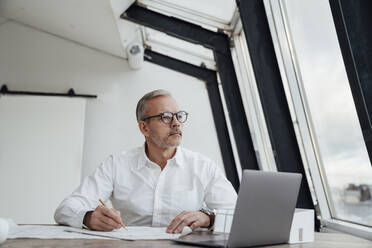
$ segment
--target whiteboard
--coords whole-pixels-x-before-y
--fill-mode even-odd
[[[12,218],[17,224],[29,224],[33,223],[44,224],[54,223],[54,211],[60,202],[78,186],[80,182],[85,112],[85,100],[76,98],[35,96],[16,96],[0,95],[0,217]]]

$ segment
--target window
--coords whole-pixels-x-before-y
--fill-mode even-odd
[[[182,0],[139,0],[138,3],[147,7],[155,11],[166,15],[170,15],[204,27],[211,30],[216,31],[219,29],[224,30],[228,30],[232,29],[235,22],[236,4],[234,0],[206,0],[202,1],[194,0],[190,0],[186,1]]]
[[[283,65],[281,72],[289,86],[288,94],[297,115],[302,111],[307,121],[301,123],[301,115],[299,119],[300,132],[312,178],[323,218],[330,218],[368,226],[372,226],[372,202],[371,198],[372,186],[372,169],[361,130],[338,42],[328,1],[324,0],[306,1],[266,1],[265,6],[270,20],[270,13],[274,16],[271,25],[271,32],[275,31],[279,44],[275,44],[279,63]],[[307,129],[310,139],[306,139],[305,129]],[[312,155],[316,160],[311,161]],[[316,162],[317,167],[311,166]],[[288,72],[292,70],[293,76]],[[295,80],[297,85],[292,85]]]

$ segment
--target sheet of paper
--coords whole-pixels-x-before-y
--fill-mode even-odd
[[[174,239],[179,238],[180,234],[169,234],[165,232],[166,228],[164,227],[127,227],[127,230],[123,229],[123,228],[109,232],[93,231],[78,228],[62,226],[29,225],[20,225],[11,233],[8,238],[28,238],[51,239],[127,239],[131,240],[158,239]]]
[[[81,234],[75,233],[65,232],[65,230],[80,231],[84,229],[63,226],[45,225],[20,225],[15,228],[13,232],[10,233],[8,238],[27,238],[50,239],[97,239],[97,237]],[[101,238],[104,239],[106,238]]]
[[[127,227],[127,229],[122,228],[109,232],[103,232],[86,230],[82,230],[82,232],[90,234],[95,234],[109,236],[114,238],[123,239],[137,240],[140,239],[152,239],[150,240],[159,239],[175,239],[179,238],[180,234],[170,234],[166,233],[166,227],[146,227],[135,226],[131,227]]]

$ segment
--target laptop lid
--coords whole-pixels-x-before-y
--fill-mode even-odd
[[[237,201],[230,234],[227,245],[230,247],[251,246],[284,243],[288,242],[291,225],[299,191],[302,175],[297,173],[269,172],[250,170],[244,170],[243,173]]]
[[[244,170],[242,178],[230,233],[230,235],[222,234],[209,234],[203,233],[194,237],[193,235],[174,240],[175,242],[210,247],[247,247],[252,246],[284,243],[288,242],[291,225],[299,191],[302,175],[295,173],[269,172],[250,170]]]

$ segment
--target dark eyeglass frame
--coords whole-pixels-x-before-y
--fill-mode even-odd
[[[164,112],[157,115],[149,116],[142,119],[142,121],[146,121],[152,118],[159,117],[162,121],[163,123],[168,124],[172,123],[174,119],[174,116],[176,116],[176,119],[181,123],[185,123],[187,121],[188,117],[188,113],[185,111],[179,111],[175,113],[168,112]],[[180,115],[178,114],[184,114],[186,118],[185,119],[184,121],[181,121],[178,116]],[[170,115],[172,115],[172,119],[169,122],[165,120],[165,117],[170,117]]]

